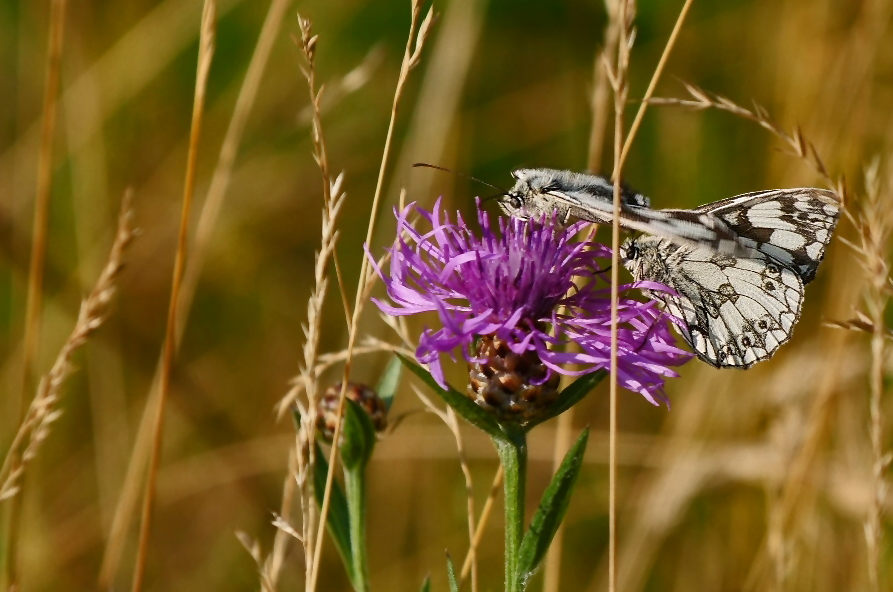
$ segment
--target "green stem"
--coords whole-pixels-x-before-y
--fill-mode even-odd
[[[508,440],[494,440],[504,471],[505,539],[505,592],[521,592],[521,585],[518,576],[518,554],[524,530],[525,489],[527,457],[526,435],[522,428],[503,425]]]
[[[352,576],[355,592],[369,592],[369,584],[368,560],[366,546],[365,501],[366,490],[365,469],[366,463],[359,463],[352,468],[344,470],[345,484],[345,489],[350,520],[350,542],[352,554]]]

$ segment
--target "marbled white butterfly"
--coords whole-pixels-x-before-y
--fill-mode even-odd
[[[621,248],[621,256],[636,280],[656,281],[672,288],[678,294],[645,290],[649,296],[663,302],[670,313],[683,322],[679,330],[701,359],[715,367],[746,367],[770,357],[789,337],[800,316],[805,284],[812,281],[839,216],[839,202],[831,191],[810,188],[764,191],[729,198],[691,210],[652,210],[647,197],[625,188],[621,193],[620,226],[652,235],[627,240]],[[597,223],[610,223],[613,218],[613,182],[597,176],[552,169],[522,169],[512,172],[517,183],[500,198],[500,205],[508,215],[525,218],[557,214],[562,223],[575,218]]]
[[[722,219],[738,236],[741,243],[759,251],[755,255],[743,257],[719,253],[706,246],[679,245],[659,237],[643,236],[626,240],[619,253],[635,279],[660,282],[677,293],[645,290],[649,296],[663,302],[668,312],[682,321],[680,332],[702,360],[714,366],[746,368],[773,355],[778,348],[790,338],[801,311],[805,285],[813,279],[835,226],[839,213],[839,203],[833,192],[812,188],[798,188],[748,193],[703,206],[693,211],[707,213]]]

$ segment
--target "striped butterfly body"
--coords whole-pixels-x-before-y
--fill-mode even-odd
[[[805,285],[814,278],[839,216],[839,202],[832,192],[811,187],[750,193],[718,201],[693,210],[651,210],[648,198],[624,188],[621,194],[620,226],[647,234],[624,242],[620,254],[636,281],[654,281],[668,286],[677,293],[646,290],[647,295],[662,302],[669,313],[681,321],[680,332],[702,360],[716,367],[746,368],[773,355],[790,337],[801,312]],[[512,173],[517,183],[501,199],[500,206],[509,215],[525,218],[557,214],[562,223],[574,218],[597,223],[610,223],[613,219],[613,185],[609,180],[596,176],[549,169],[521,169]]]
[[[598,176],[553,169],[520,169],[511,173],[516,180],[515,186],[500,197],[500,206],[507,215],[524,219],[557,214],[562,224],[575,219],[601,224],[610,224],[613,220],[613,182]],[[674,243],[693,247],[706,246],[717,252],[742,255],[754,255],[751,245],[742,242],[733,228],[709,211],[672,209],[662,210],[651,210],[649,198],[622,187],[619,223],[621,227],[666,238]]]
[[[714,366],[746,368],[773,355],[791,336],[794,326],[800,317],[805,285],[813,280],[838,218],[840,205],[832,192],[813,188],[800,188],[749,193],[703,206],[694,211],[709,212],[726,222],[738,235],[743,245],[753,247],[758,253],[744,257],[722,254],[708,248],[678,245],[659,237],[645,236],[629,239],[622,245],[620,254],[635,279],[655,281],[668,286],[677,293],[646,291],[649,296],[663,302],[668,312],[682,321],[680,331],[700,359]]]

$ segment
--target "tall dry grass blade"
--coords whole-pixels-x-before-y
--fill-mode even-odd
[[[177,333],[178,343],[181,338],[189,313],[212,234],[217,224],[224,199],[228,190],[235,162],[247,122],[255,102],[260,84],[284,17],[293,0],[272,0],[260,32],[243,80],[212,177],[210,185],[198,219],[194,243],[190,252],[181,288],[180,314],[178,318]]]
[[[623,117],[628,91],[628,74],[630,46],[634,38],[632,24],[635,17],[635,0],[621,0],[619,21],[620,27],[616,56],[616,64],[608,73],[614,93],[614,167],[611,175],[614,180],[612,237],[611,294],[611,336],[609,390],[610,401],[609,434],[609,515],[608,588],[609,592],[616,592],[616,488],[617,404],[618,341],[619,268],[620,228],[619,224],[621,191],[620,180],[622,169],[621,151],[623,146],[624,130]]]
[[[468,463],[468,459],[459,424],[454,410],[448,406],[446,410],[446,415],[450,429],[456,441],[458,458],[465,481],[467,518],[469,538],[469,552],[471,559],[471,569],[470,573],[471,583],[471,592],[478,592],[478,580],[477,557],[475,550],[471,545],[476,537],[478,527],[475,522],[474,486],[472,473]]]
[[[887,260],[889,256],[889,240],[893,224],[889,199],[893,186],[882,187],[878,172],[879,162],[876,161],[866,174],[866,197],[861,234],[863,238],[862,262],[868,277],[868,289],[865,298],[868,315],[873,324],[871,339],[871,364],[869,376],[870,395],[869,410],[869,430],[872,454],[872,474],[874,489],[864,526],[868,559],[868,577],[871,592],[880,592],[880,560],[883,533],[881,521],[887,486],[884,478],[891,458],[883,450],[883,432],[882,399],[884,391],[884,366],[886,358],[885,315],[889,299],[888,287],[890,276]]]
[[[619,168],[624,164],[633,140],[637,132],[642,120],[650,98],[651,98],[665,66],[692,3],[692,0],[685,0],[685,3],[680,11],[679,15],[653,74],[625,141],[620,155]]]
[[[606,65],[616,59],[620,22],[619,0],[606,0],[605,4],[609,17],[605,32],[604,48],[598,52],[594,64],[594,86],[591,100],[592,122],[590,131],[587,170],[592,173],[600,170],[605,141],[609,108],[610,89]],[[544,592],[558,592],[560,587],[561,567],[565,526],[563,521],[555,533],[545,559],[543,569]],[[572,444],[571,429],[573,425],[574,410],[572,407],[559,417],[554,442],[552,466],[553,473],[557,471],[566,452]],[[593,224],[585,240],[590,241],[594,239],[598,225]],[[566,377],[562,377],[562,389],[567,385]],[[570,344],[568,348],[576,348],[575,344]]]
[[[110,198],[109,179],[111,171],[108,139],[100,134],[85,142],[84,137],[106,114],[98,79],[82,79],[91,93],[91,100],[81,104],[63,101],[61,105],[70,175],[70,190],[78,267],[77,281],[81,291],[86,294],[91,290],[106,261],[105,243],[113,240],[115,229],[109,225],[109,216],[118,214],[121,200]],[[128,411],[127,391],[125,383],[125,358],[119,332],[115,331],[86,351],[83,367],[92,426],[94,473],[97,484],[97,500],[102,531],[107,532],[110,527],[131,444],[130,430],[121,428],[127,423]],[[87,62],[87,36],[74,34],[66,54],[76,69]]]
[[[420,63],[422,51],[432,26],[434,15],[433,8],[430,8],[425,18],[419,23],[421,12],[421,5],[418,0],[411,0],[411,17],[410,30],[397,83],[377,182],[372,204],[365,244],[370,244],[374,232],[385,175],[390,154],[397,114],[406,81],[411,71]],[[329,460],[329,468],[321,507],[315,545],[311,576],[307,588],[308,592],[313,592],[316,588],[323,540],[331,490],[337,461],[347,388],[350,374],[353,348],[356,342],[359,318],[362,312],[364,301],[362,297],[370,267],[367,258],[363,254],[348,338],[348,343],[337,416]]]
[[[49,26],[49,42],[46,66],[46,76],[41,117],[41,130],[31,243],[31,251],[24,325],[22,375],[18,403],[18,414],[20,422],[25,421],[28,396],[33,389],[36,362],[39,348],[43,302],[43,285],[47,243],[49,207],[53,170],[53,151],[57,114],[57,108],[67,0],[53,0],[51,4]],[[9,521],[4,532],[5,570],[7,577],[6,585],[13,589],[19,586],[19,544],[21,516],[21,501],[23,496],[18,496],[9,510]]]
[[[153,416],[151,412],[158,405],[160,378],[159,374],[161,365],[159,361],[156,377],[153,381],[148,398],[144,406],[121,490],[112,520],[97,581],[98,587],[103,590],[111,589],[117,575],[135,509],[139,503],[142,483],[152,440]]]
[[[194,244],[190,252],[180,291],[180,300],[175,337],[176,345],[180,343],[190,311],[206,253],[228,188],[242,136],[257,95],[263,73],[269,60],[276,37],[291,0],[272,0],[241,86],[206,197],[199,216]],[[150,411],[156,407],[162,365],[160,359],[148,398],[138,430],[123,487],[114,513],[98,581],[100,588],[109,588],[117,573],[135,507],[138,501],[140,481],[149,455],[152,423]]]
[[[262,550],[258,541],[249,536],[248,534],[241,531],[236,531],[236,537],[245,549],[251,556],[254,561],[257,568],[258,574],[261,579],[262,591],[267,592],[275,591],[275,586],[269,578],[267,573]]]
[[[290,463],[298,467],[298,472],[289,472],[283,486],[280,514],[286,521],[290,519],[296,482],[301,485],[297,489],[301,498],[302,520],[302,539],[304,551],[305,582],[311,579],[310,569],[313,563],[314,539],[317,522],[317,512],[312,475],[316,465],[314,440],[315,428],[315,414],[319,393],[318,376],[319,343],[323,319],[322,310],[328,289],[328,267],[330,261],[334,263],[346,319],[349,323],[350,311],[335,249],[339,236],[336,230],[339,215],[344,204],[345,196],[342,190],[343,173],[332,181],[321,118],[321,105],[322,89],[316,85],[315,55],[318,36],[312,35],[312,21],[297,15],[302,37],[297,42],[307,63],[301,68],[307,81],[311,105],[311,136],[314,148],[313,155],[319,167],[323,186],[321,245],[315,259],[313,288],[308,303],[307,322],[304,326],[305,340],[303,348],[304,358],[300,375],[292,382],[302,384],[307,400],[302,412],[295,445],[290,452]],[[277,529],[272,552],[266,563],[266,575],[275,590],[284,561],[287,545],[291,537],[286,530]],[[280,401],[279,409],[281,415],[289,408]]]
[[[168,394],[171,370],[176,350],[176,337],[177,319],[180,291],[186,258],[191,207],[195,188],[196,165],[208,77],[214,50],[216,0],[205,0],[202,17],[190,139],[180,223],[163,352],[160,387],[154,418],[152,442],[141,517],[141,524],[132,587],[132,592],[140,592],[144,579],[155,499],[157,475],[163,435],[165,402]]]
[[[602,157],[604,151],[605,137],[610,107],[610,88],[607,65],[615,61],[619,32],[619,6],[620,0],[605,0],[605,4],[609,18],[605,29],[603,49],[597,52],[593,68],[594,74],[593,91],[591,102],[592,121],[588,147],[587,172],[597,172],[601,169]]]
[[[312,511],[306,507],[308,501],[303,493],[307,487],[307,481],[304,477],[310,473],[302,462],[304,458],[304,440],[300,434],[296,434],[289,453],[288,462],[285,481],[283,485],[281,508],[284,512],[278,515],[287,522],[292,512],[292,506],[296,491],[300,493],[301,510],[303,515]],[[280,533],[284,529],[277,528],[272,553],[263,561],[261,575],[261,592],[275,592],[280,572],[285,563],[286,551],[285,541],[280,541]],[[297,537],[306,549],[306,537]],[[315,500],[308,500],[314,504]]]
[[[113,245],[107,262],[90,294],[82,301],[75,326],[62,348],[49,372],[40,380],[35,396],[26,410],[23,420],[6,455],[0,468],[0,501],[7,500],[20,492],[20,483],[28,464],[36,457],[41,445],[49,436],[53,422],[63,413],[58,408],[62,393],[62,387],[74,370],[72,359],[75,352],[82,347],[107,318],[109,305],[116,291],[116,281],[124,265],[122,256],[134,238],[132,200],[129,192],[124,198]]]
[[[501,464],[500,464],[494,476],[491,487],[477,523],[476,532],[465,558],[460,575],[459,581],[460,585],[468,576],[474,563],[474,559],[476,550],[480,545],[484,531],[501,488],[504,476],[504,470]]]

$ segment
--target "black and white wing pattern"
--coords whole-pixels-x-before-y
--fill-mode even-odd
[[[661,283],[674,290],[677,295],[659,291],[645,290],[647,295],[664,303],[667,311],[681,321],[680,333],[702,360],[716,367],[735,367],[744,369],[773,355],[780,346],[790,339],[794,326],[799,319],[804,295],[804,285],[798,273],[764,255],[742,258],[719,254],[707,249],[679,246],[660,238],[644,236],[627,240],[620,248],[624,263],[636,280],[648,280]]]
[[[668,312],[682,321],[681,333],[702,360],[714,366],[746,368],[773,355],[778,348],[790,338],[801,311],[805,285],[813,280],[839,217],[839,203],[832,192],[813,188],[799,188],[748,193],[703,206],[694,211],[712,214],[724,221],[755,254],[747,256],[726,255],[705,247],[680,246],[664,239],[648,236],[627,240],[621,248],[621,256],[636,280],[656,281],[673,289],[677,294],[648,290],[649,296],[663,302]]]
[[[517,179],[513,188],[500,197],[500,206],[506,214],[520,219],[557,214],[563,224],[574,218],[600,224],[610,224],[613,220],[613,182],[598,176],[553,169],[518,169],[511,174]],[[624,187],[621,193],[621,210],[619,224],[625,228],[665,238],[679,245],[708,248],[716,252],[740,255],[754,255],[753,242],[742,242],[737,232],[713,212],[694,210],[652,210],[648,198]]]
[[[794,188],[747,193],[702,206],[693,211],[711,214],[720,218],[737,234],[744,245],[755,248],[784,266],[797,272],[805,285],[813,280],[820,262],[838,220],[840,204],[833,192],[815,188]]]

